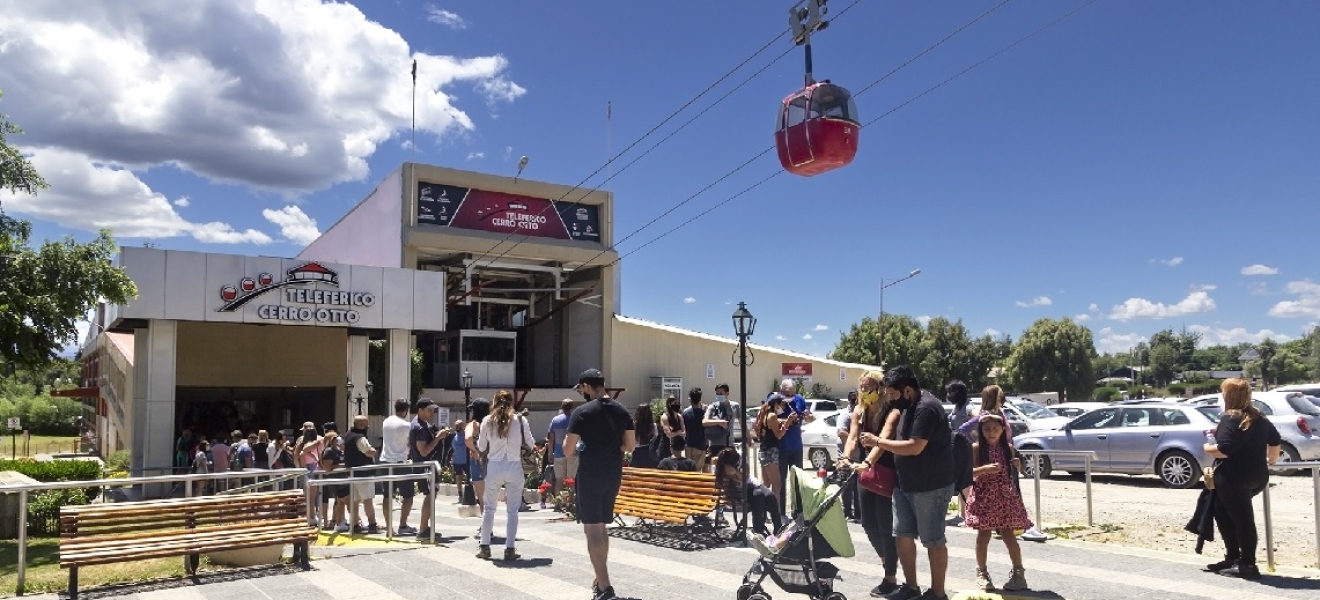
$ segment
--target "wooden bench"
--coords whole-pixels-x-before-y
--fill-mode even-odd
[[[648,526],[658,523],[667,523],[685,526],[689,534],[706,533],[716,533],[711,514],[718,507],[720,495],[716,487],[714,474],[625,467],[623,471],[621,487],[615,503],[616,520],[622,525],[621,516],[637,517],[639,525]]]
[[[77,576],[79,567],[175,556],[184,556],[186,573],[195,574],[200,553],[294,543],[294,561],[304,569],[308,569],[308,547],[317,537],[317,530],[308,524],[306,516],[306,499],[304,491],[281,491],[240,495],[203,497],[61,507],[59,557],[61,567],[69,569],[69,599],[77,599]]]

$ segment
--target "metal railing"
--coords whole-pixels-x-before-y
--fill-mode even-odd
[[[1306,461],[1277,464],[1270,467],[1270,471],[1276,473],[1287,473],[1295,470],[1310,469],[1313,489],[1314,530],[1316,549],[1317,568],[1320,568],[1320,461]],[[1267,557],[1267,568],[1270,573],[1275,571],[1271,507],[1270,485],[1266,485],[1264,492],[1264,500],[1265,542]]]
[[[417,482],[420,478],[427,477],[430,492],[429,496],[432,500],[430,520],[433,544],[435,525],[434,520],[437,480],[442,468],[439,462],[434,460],[420,463],[380,463],[347,469],[353,479],[359,479],[364,478],[359,473],[386,470],[388,479],[383,481],[387,486],[385,498],[392,502],[394,495],[394,481],[405,481],[411,484]],[[388,541],[392,541],[394,537],[392,510],[383,509]],[[396,469],[405,469],[412,478],[403,480],[394,479]],[[350,487],[350,507],[357,503],[356,490]]]
[[[30,493],[52,490],[89,488],[90,487],[115,488],[159,484],[183,484],[186,497],[192,497],[193,482],[207,482],[215,480],[296,474],[306,475],[306,471],[299,469],[285,469],[281,470],[258,470],[207,474],[191,474],[130,478],[106,479],[52,482],[16,485],[0,487],[0,494],[18,494],[20,499],[18,513],[17,570],[16,595],[24,595],[26,565],[28,501]]]
[[[371,465],[348,470],[331,472],[319,471],[312,473],[304,480],[309,499],[313,487],[348,485],[350,490],[350,502],[347,510],[353,514],[345,517],[356,521],[357,516],[354,508],[359,501],[353,483],[369,483],[373,486],[373,500],[375,483],[390,483],[390,498],[392,494],[393,483],[398,482],[416,483],[421,478],[425,478],[432,499],[429,520],[430,543],[435,544],[435,497],[437,469],[438,464],[433,461],[420,466],[431,466],[424,474],[416,473],[397,475],[357,476],[352,473],[382,468],[389,469],[408,466],[419,466],[412,463],[406,463]],[[387,539],[393,540],[392,515],[392,511],[385,511],[387,521]],[[328,519],[330,515],[323,515]]]
[[[1087,511],[1087,527],[1093,527],[1092,474],[1091,463],[1095,458],[1095,453],[1091,451],[1072,451],[1028,449],[1019,449],[1018,454],[1031,457],[1052,456],[1080,457],[1084,459]],[[1039,461],[1033,459],[1030,466],[1035,482],[1035,524],[1038,529],[1043,527],[1041,503],[1041,470]]]

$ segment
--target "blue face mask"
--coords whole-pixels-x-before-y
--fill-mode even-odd
[[[717,402],[722,402],[726,401],[726,396],[724,395],[717,395],[716,398]]]

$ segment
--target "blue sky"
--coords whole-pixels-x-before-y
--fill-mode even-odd
[[[962,319],[970,331],[1018,334],[1036,318],[1073,316],[1092,328],[1101,351],[1124,350],[1159,329],[1188,326],[1213,343],[1293,338],[1320,321],[1320,277],[1309,234],[1320,215],[1320,76],[1320,5],[1310,2],[1157,2],[1105,0],[1082,11],[864,129],[858,159],[846,169],[808,179],[783,174],[623,260],[623,313],[726,336],[734,303],[745,300],[759,319],[757,342],[823,355],[849,324],[878,311],[878,281],[920,268],[923,274],[886,292],[887,311]],[[688,5],[653,2],[357,2],[350,5],[216,0],[165,6],[0,0],[0,109],[29,131],[17,140],[55,187],[37,199],[2,197],[6,211],[35,220],[37,237],[88,236],[94,227],[113,224],[123,244],[287,256],[336,220],[415,150],[408,147],[410,60],[419,59],[418,162],[511,175],[520,156],[531,158],[525,177],[575,185],[620,150],[785,28],[787,5],[746,0]],[[617,241],[772,144],[772,124],[780,100],[802,83],[802,55],[797,50],[732,94],[733,86],[789,48],[784,38],[617,163],[615,171],[712,101],[726,100],[604,186],[615,193]],[[816,75],[858,91],[998,2],[859,1],[815,39]],[[1078,6],[1083,1],[1014,0],[856,99],[864,122],[877,117]],[[624,254],[778,170],[771,153],[617,247]],[[835,16],[852,2],[832,0]]]

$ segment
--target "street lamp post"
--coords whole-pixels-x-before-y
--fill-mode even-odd
[[[368,381],[365,386],[366,392],[365,397],[360,391],[355,399],[353,396],[353,390],[355,386],[350,377],[346,384],[346,400],[352,402],[356,402],[356,415],[363,415],[363,404],[368,399],[373,387],[372,382]]]
[[[883,328],[884,306],[884,290],[887,288],[912,278],[920,274],[922,270],[918,269],[914,269],[907,275],[901,278],[893,279],[888,279],[882,278],[880,281],[880,297],[879,295],[880,307],[879,320],[877,321],[878,337],[877,360],[877,366],[884,368],[884,345]]]
[[[748,454],[748,440],[749,436],[746,430],[747,390],[747,339],[753,335],[756,322],[755,317],[747,310],[745,302],[739,302],[738,308],[732,315],[735,330],[738,340],[738,355],[740,404],[744,415],[738,415],[741,431],[741,462],[743,471],[750,474],[750,466]],[[738,529],[743,533],[744,544],[747,544],[747,531],[749,501],[744,480],[741,484],[742,494],[742,510]]]
[[[461,382],[464,390],[465,410],[464,428],[471,420],[471,389],[473,377],[469,370],[465,368],[461,376]],[[461,493],[460,503],[465,506],[472,506],[476,505],[475,491],[472,485],[471,477],[470,472],[465,476]],[[469,461],[475,461],[476,457],[470,456]]]
[[[465,422],[471,419],[471,387],[473,377],[469,370],[465,368],[461,377],[462,384],[464,392],[465,404]]]

